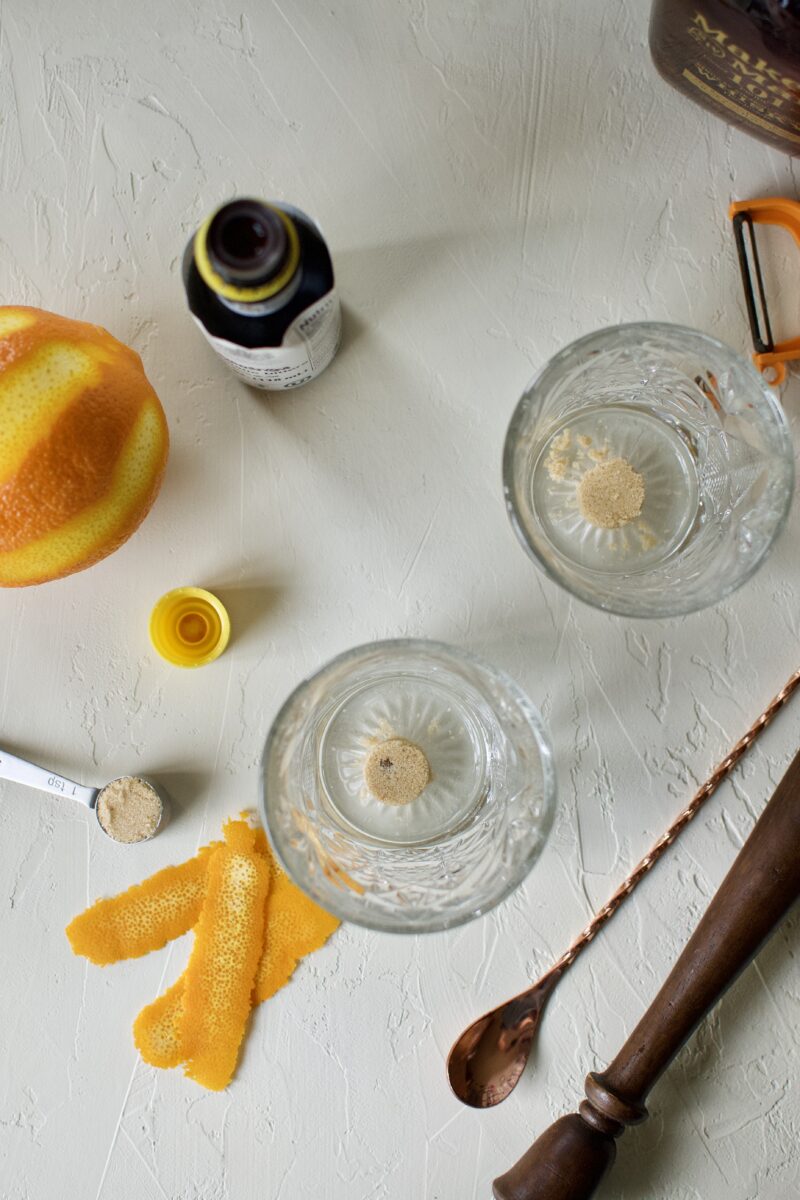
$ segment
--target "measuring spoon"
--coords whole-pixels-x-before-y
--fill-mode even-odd
[[[158,823],[152,833],[138,841],[149,840],[164,829],[169,819],[170,800],[163,788],[144,776],[121,776],[98,789],[78,784],[58,774],[31,763],[0,748],[0,779],[21,783],[41,791],[75,800],[94,812],[99,827],[105,835],[118,844],[139,844],[128,842],[122,843],[104,828],[99,818],[98,801],[105,789],[113,783],[131,780],[140,780],[153,790],[160,803],[160,815]]]

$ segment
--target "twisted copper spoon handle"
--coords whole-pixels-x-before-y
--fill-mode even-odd
[[[627,1127],[648,1119],[647,1095],[701,1022],[769,938],[800,897],[800,756],[797,752],[665,982],[617,1055],[603,1073],[590,1072],[585,1083],[585,1098],[576,1113],[562,1117],[543,1132],[518,1163],[493,1183],[494,1200],[590,1200],[616,1155],[616,1140]]]
[[[451,1086],[460,1100],[475,1107],[488,1107],[499,1103],[510,1094],[522,1074],[546,1002],[564,972],[592,940],[682,831],[800,685],[800,673],[798,669],[716,767],[689,802],[562,955],[535,984],[474,1022],[455,1042],[448,1057],[448,1074]]]
[[[792,674],[782,688],[696,792],[690,801],[591,920],[566,951],[551,968],[554,973],[570,967],[584,947],[590,942],[642,879],[651,869],[732,770],[750,746],[792,695],[800,683],[800,669]]]

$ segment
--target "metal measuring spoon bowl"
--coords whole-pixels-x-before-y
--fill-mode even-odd
[[[74,800],[93,811],[99,827],[105,836],[119,844],[137,844],[149,840],[164,829],[169,821],[171,805],[169,796],[161,786],[143,776],[122,776],[99,788],[84,786],[0,749],[0,779],[18,782],[45,792]],[[127,819],[122,819],[122,807],[135,801],[138,795],[143,833],[138,836],[131,836],[131,832],[136,833],[135,825]],[[112,820],[112,808],[119,819]],[[149,820],[144,820],[150,807]],[[115,824],[118,832],[113,832]]]
[[[135,844],[150,840],[165,828],[169,821],[170,813],[170,801],[165,791],[151,779],[141,776],[121,776],[111,781],[97,791],[93,807],[100,827],[109,838],[122,844]]]

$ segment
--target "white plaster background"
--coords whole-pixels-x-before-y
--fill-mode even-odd
[[[28,302],[101,323],[140,352],[168,413],[174,447],[162,495],[144,527],[122,551],[87,573],[38,589],[0,594],[0,731],[4,744],[89,783],[139,769],[163,778],[182,810],[165,836],[128,854],[102,841],[82,811],[14,785],[1,785],[0,1194],[3,1200],[303,1200],[460,1200],[481,1196],[549,1121],[577,1105],[585,1072],[612,1057],[656,990],[800,740],[800,705],[783,715],[662,866],[566,978],[546,1018],[534,1066],[506,1105],[478,1115],[449,1095],[442,1060],[463,1025],[545,968],[800,660],[799,511],[766,566],[744,590],[712,611],[665,623],[628,622],[591,612],[542,579],[513,540],[500,497],[499,462],[504,429],[519,391],[544,359],[575,336],[616,321],[656,317],[696,325],[745,350],[749,339],[726,209],[730,198],[797,191],[791,161],[704,115],[658,79],[646,53],[647,0],[375,0],[137,0],[0,0],[0,285],[2,302]],[[86,903],[186,855],[255,795],[258,759],[269,722],[289,688],[328,656],[364,639],[425,634],[472,647],[512,672],[546,713],[556,750],[561,798],[552,841],[527,884],[492,915],[452,934],[403,939],[345,928],[255,1017],[235,1083],[221,1096],[139,1063],[129,1034],[133,1015],[179,973],[189,945],[101,971],[72,957],[62,927]],[[781,931],[653,1092],[651,1122],[625,1136],[603,1200],[787,1200],[799,1192],[797,919]],[[347,313],[347,343],[329,372],[298,394],[264,398],[239,385],[205,346],[184,309],[178,262],[190,231],[218,200],[247,191],[291,199],[321,220],[333,250]],[[230,605],[236,640],[220,662],[195,674],[169,668],[148,647],[149,607],[167,587],[198,582],[218,590]],[[779,258],[794,318],[798,263],[792,246]],[[783,396],[800,440],[797,378]]]

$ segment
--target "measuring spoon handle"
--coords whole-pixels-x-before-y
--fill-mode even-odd
[[[45,792],[75,800],[89,808],[93,808],[99,790],[78,784],[62,776],[31,763],[0,748],[0,779],[18,782]]]

